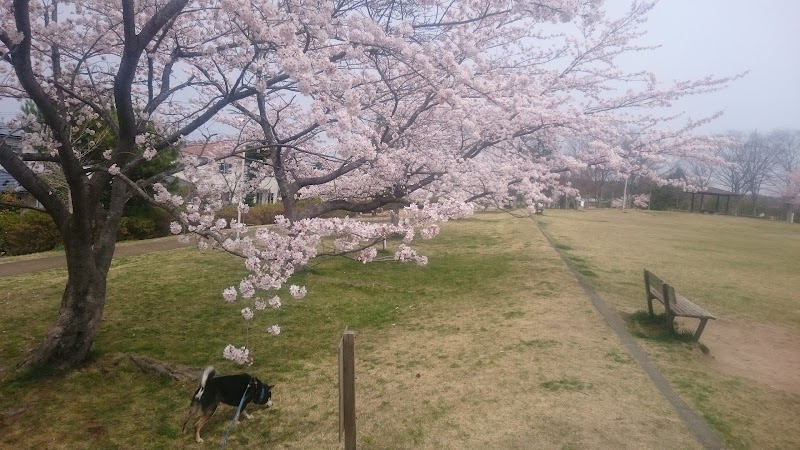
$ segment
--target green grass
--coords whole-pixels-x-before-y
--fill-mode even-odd
[[[623,354],[617,351],[612,350],[612,351],[607,352],[604,356],[610,360],[616,363],[621,364],[631,364],[634,362],[632,358],[626,354]]]
[[[66,275],[63,270],[0,279],[0,440],[0,447],[61,449],[128,448],[201,448],[179,430],[194,385],[140,372],[125,355],[135,353],[194,368],[213,363],[222,374],[243,370],[220,358],[225,344],[243,345],[248,340],[256,362],[245,370],[276,384],[276,407],[235,428],[228,448],[336,448],[336,356],[338,339],[345,326],[357,331],[359,442],[363,448],[620,448],[634,441],[644,448],[656,447],[666,439],[680,449],[696,445],[667,402],[657,395],[557,257],[530,222],[498,214],[483,214],[446,224],[439,238],[420,242],[420,250],[430,258],[428,267],[390,263],[363,264],[339,258],[317,261],[290,282],[309,286],[309,296],[293,301],[282,291],[283,309],[256,315],[248,336],[239,312],[245,303],[225,304],[221,289],[236,284],[244,273],[241,261],[218,253],[184,249],[117,259],[109,275],[109,298],[90,362],[68,374],[18,373],[9,368],[34,348],[55,318]],[[708,359],[690,343],[651,339],[644,341],[671,380],[684,380],[677,387],[725,438],[730,447],[797,447],[796,401],[709,373]],[[573,264],[595,275],[590,281],[618,293],[611,303],[621,311],[642,309],[643,298],[637,274],[625,264],[638,264],[637,252],[611,252],[616,258],[598,258],[587,241],[598,238],[594,230],[585,242],[566,233],[558,237]],[[218,445],[233,411],[223,408],[202,430],[208,446]],[[773,438],[751,431],[766,423],[753,415],[755,399],[761,402],[783,434]],[[282,335],[272,338],[265,329],[276,322],[282,326]],[[561,230],[554,211],[548,231]],[[713,276],[704,283],[722,282]],[[616,226],[606,218],[603,226]]]
[[[366,264],[340,258],[316,260],[307,270],[293,277],[291,283],[309,286],[309,296],[295,301],[282,291],[283,308],[256,315],[248,331],[238,312],[245,303],[226,304],[221,295],[222,288],[236,284],[245,273],[240,260],[217,252],[200,253],[193,249],[180,249],[115,260],[110,271],[108,295],[103,321],[92,351],[92,360],[85,366],[67,374],[15,373],[9,368],[34,348],[55,318],[66,275],[63,269],[0,279],[0,306],[5,312],[0,318],[0,378],[0,413],[14,409],[18,405],[28,406],[0,439],[0,443],[16,447],[81,448],[173,448],[180,430],[178,417],[186,410],[193,383],[179,383],[142,373],[127,360],[125,353],[140,354],[173,364],[198,367],[213,363],[222,374],[242,370],[220,357],[225,344],[249,345],[255,364],[246,370],[269,375],[269,382],[279,385],[310,376],[321,361],[335,361],[338,338],[346,326],[361,333],[392,329],[399,324],[409,326],[422,318],[478,307],[490,296],[504,297],[518,290],[519,281],[528,276],[514,267],[527,260],[507,245],[511,238],[474,219],[451,227],[454,231],[420,244],[420,249],[431,258],[427,267],[389,262]],[[315,423],[284,415],[278,408],[268,415],[277,425],[259,437],[251,428],[237,442],[289,442]],[[220,436],[226,424],[215,417],[204,429],[205,435]],[[417,371],[429,365],[423,358],[398,365],[399,369]],[[417,418],[406,435],[415,443],[424,438]],[[442,325],[440,335],[461,334],[460,326]],[[281,325],[282,334],[272,338],[265,329],[276,322]],[[526,313],[511,309],[506,318],[518,319]],[[325,376],[311,384],[328,386],[330,382]],[[26,430],[44,430],[31,436]],[[47,443],[59,436],[59,445]],[[185,435],[179,442],[189,442]]]
[[[535,339],[531,340],[524,340],[520,343],[527,347],[544,348],[548,348],[556,346],[560,343],[556,340],[548,339]]]
[[[566,377],[560,379],[547,381],[540,383],[540,386],[545,389],[551,391],[558,391],[562,390],[569,391],[582,391],[591,387],[590,385],[572,377]]]

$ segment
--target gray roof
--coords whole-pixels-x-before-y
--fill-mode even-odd
[[[12,190],[16,192],[20,192],[25,191],[14,178],[3,169],[2,169],[0,165],[0,191]]]
[[[23,135],[23,131],[16,129],[12,129],[4,125],[0,125],[0,136],[5,137],[9,137],[19,139],[21,139]]]
[[[0,125],[0,139],[5,139],[7,144],[14,149],[19,151],[21,138],[23,134],[21,130],[16,130],[9,128],[4,125]],[[0,191],[11,190],[18,192],[23,192],[25,191],[13,177],[0,165]]]
[[[0,124],[0,140],[2,140],[16,152],[19,152],[21,149],[21,142],[23,134],[21,130],[13,130]]]
[[[744,196],[741,194],[736,194],[732,192],[717,188],[713,187],[709,187],[704,190],[695,192],[697,194],[715,195],[726,196]]]

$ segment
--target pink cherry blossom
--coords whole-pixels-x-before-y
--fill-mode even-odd
[[[273,309],[277,309],[280,308],[281,304],[280,298],[277,296],[271,297],[268,301],[269,306],[273,308]]]
[[[252,364],[252,360],[250,356],[250,351],[245,347],[237,348],[230,344],[225,347],[223,351],[223,358],[233,361],[240,365],[248,365]]]
[[[238,295],[236,289],[233,287],[229,287],[223,290],[223,298],[224,298],[226,302],[231,303],[235,301]]]
[[[306,287],[304,286],[291,285],[289,289],[291,296],[296,299],[301,299],[305,297],[307,293]]]

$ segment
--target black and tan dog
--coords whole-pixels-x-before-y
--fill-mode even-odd
[[[250,402],[268,407],[272,406],[271,393],[272,385],[265,385],[256,377],[244,374],[215,377],[215,369],[209,365],[204,371],[198,388],[195,392],[191,401],[190,408],[181,431],[185,432],[189,419],[199,411],[203,412],[194,427],[196,441],[201,444],[203,440],[200,436],[200,431],[204,424],[211,418],[220,402],[236,407],[241,403],[241,413],[250,420],[251,415],[245,412],[245,409]]]

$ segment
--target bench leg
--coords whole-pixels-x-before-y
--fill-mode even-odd
[[[652,303],[653,299],[652,297],[648,296],[647,301],[649,316],[652,317],[654,316],[653,305]]]
[[[675,315],[671,314],[670,311],[665,311],[666,318],[667,322],[667,325],[671,333],[675,333],[675,324],[674,326]]]
[[[705,327],[708,320],[707,318],[702,318],[701,320],[700,318],[700,323],[694,335],[694,339],[695,341],[699,341],[699,339]]]

